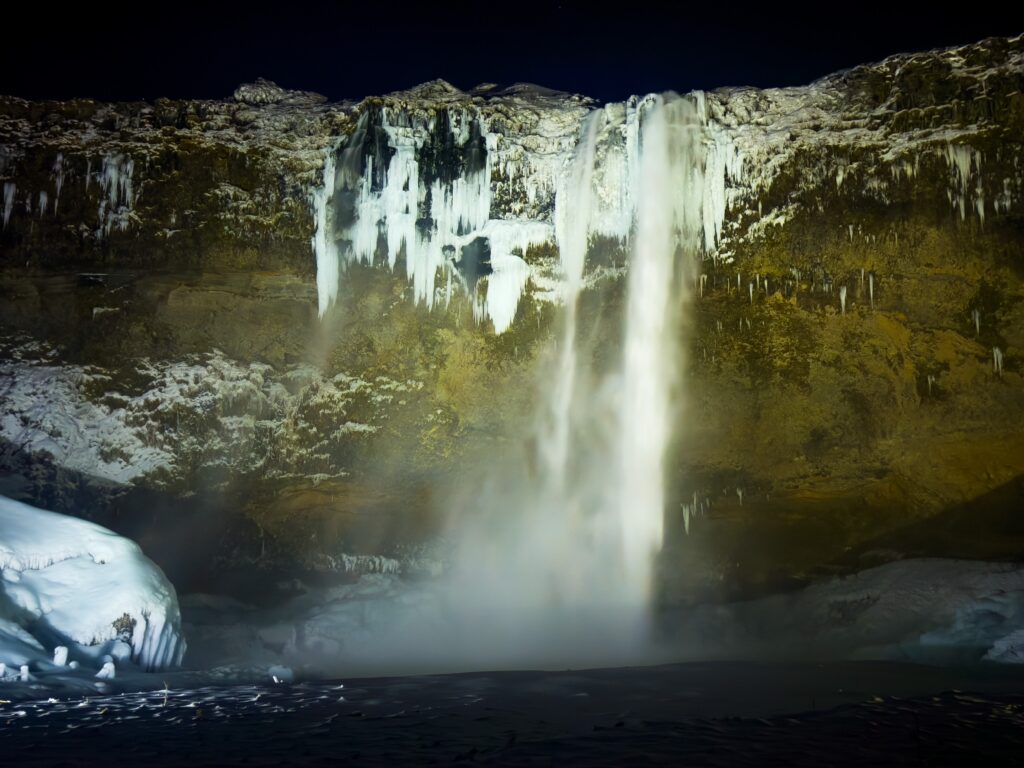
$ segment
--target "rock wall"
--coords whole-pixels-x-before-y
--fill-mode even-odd
[[[207,536],[198,548],[214,567],[240,562],[339,569],[347,554],[388,554],[414,567],[444,514],[438,490],[485,455],[520,450],[559,315],[558,197],[590,100],[529,86],[461,92],[439,81],[408,91],[341,105],[260,82],[224,102],[38,103],[0,97],[2,420],[4,491],[51,508],[86,513],[119,530],[166,540],[166,560],[175,560],[195,516],[175,518],[175,498],[198,493]],[[885,60],[790,90],[725,89],[701,96],[707,129],[705,254],[694,285],[696,324],[686,377],[691,395],[671,458],[670,540],[663,557],[666,599],[753,592],[908,554],[1012,558],[1024,551],[1024,531],[1016,520],[1024,483],[1022,266],[1024,262],[1024,40],[1019,37]],[[605,106],[594,177],[602,225],[593,228],[581,314],[581,342],[599,364],[616,359],[628,252],[631,156],[646,98]]]

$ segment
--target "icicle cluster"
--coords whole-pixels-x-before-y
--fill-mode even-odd
[[[99,179],[102,190],[98,214],[99,226],[96,233],[97,237],[107,236],[115,228],[119,231],[126,231],[131,221],[131,214],[135,199],[133,184],[134,162],[131,157],[123,154],[112,154],[104,157]]]
[[[312,196],[317,228],[313,243],[317,259],[319,307],[321,316],[336,299],[343,264],[356,261],[372,264],[382,255],[393,270],[402,254],[416,301],[432,308],[437,300],[450,301],[452,278],[464,276],[458,269],[467,249],[486,254],[486,295],[474,298],[474,312],[478,319],[490,318],[499,334],[510,325],[531,271],[523,258],[528,248],[552,240],[551,226],[545,222],[490,219],[492,160],[499,137],[487,131],[479,119],[462,110],[446,110],[447,136],[437,117],[413,116],[406,110],[382,108],[377,122],[370,113],[364,113],[353,136],[342,146],[332,149],[324,169],[324,187]],[[446,152],[468,158],[456,177],[429,167],[431,152]],[[387,152],[382,152],[373,142],[377,130],[386,138]],[[439,271],[448,278],[444,292],[438,297],[437,280]],[[474,288],[477,274],[465,278],[468,288]]]
[[[572,182],[573,154],[570,146],[558,150],[553,217],[516,218],[523,205],[505,205],[503,217],[495,216],[493,201],[496,178],[508,182],[518,171],[530,208],[549,187],[546,174],[552,163],[518,149],[503,155],[504,136],[489,129],[482,116],[456,106],[422,114],[403,106],[386,106],[364,113],[351,137],[328,151],[323,170],[323,185],[310,197],[317,229],[311,242],[317,261],[319,311],[322,316],[337,299],[339,282],[348,262],[385,262],[393,270],[402,259],[416,300],[430,307],[451,301],[453,280],[459,281],[471,296],[476,320],[490,319],[499,334],[512,324],[522,293],[535,273],[523,258],[530,247],[564,240],[568,200],[577,194]],[[594,113],[592,179],[584,240],[597,235],[627,244],[635,227],[641,178],[641,122],[661,97],[649,96],[607,105]],[[744,159],[727,132],[708,119],[704,95],[699,92],[688,97],[704,127],[702,143],[703,160],[697,174],[703,201],[697,226],[706,253],[712,253],[721,238],[725,215],[735,191],[728,182],[741,180]],[[674,179],[673,190],[694,189],[693,179]],[[439,168],[439,156],[461,160]],[[484,269],[467,273],[466,265],[479,267],[483,253]]]

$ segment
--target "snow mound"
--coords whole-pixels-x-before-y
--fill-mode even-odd
[[[97,525],[0,497],[0,663],[29,663],[33,650],[71,644],[73,658],[103,664],[105,656],[125,657],[147,670],[158,670],[180,665],[186,647],[175,590],[161,571],[135,543]]]

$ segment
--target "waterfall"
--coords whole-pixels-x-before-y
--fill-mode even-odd
[[[578,298],[581,288],[589,237],[593,195],[592,187],[597,133],[602,124],[603,113],[595,110],[584,120],[579,144],[564,184],[560,186],[556,200],[556,236],[565,286],[565,311],[557,366],[551,396],[547,403],[549,420],[540,440],[546,468],[556,483],[564,489],[568,465],[572,407],[577,365],[576,343]]]
[[[484,490],[468,492],[460,504],[469,511],[452,529],[459,542],[449,598],[468,616],[480,617],[473,630],[500,659],[502,643],[510,642],[533,663],[572,657],[584,646],[597,662],[634,660],[646,654],[655,558],[662,544],[665,497],[665,458],[680,413],[682,352],[688,324],[684,311],[691,298],[695,259],[702,249],[707,135],[700,98],[668,96],[644,99],[635,113],[612,119],[607,109],[594,110],[582,123],[575,151],[557,190],[555,221],[565,301],[557,343],[545,370],[530,453],[520,462],[506,456],[491,463]],[[601,184],[607,179],[636,181],[629,194],[621,194],[632,222],[624,236],[630,255],[620,363],[607,372],[596,370],[587,348],[580,346],[580,296],[584,287],[590,235],[613,229],[604,216],[620,217]],[[630,152],[626,119],[639,126],[637,148]]]
[[[702,117],[695,102],[686,98],[657,99],[647,113],[642,128],[636,228],[630,267],[619,417],[621,438],[617,445],[620,474],[617,516],[622,538],[623,577],[637,599],[646,599],[650,586],[651,563],[662,542],[664,503],[664,459],[676,413],[672,396],[681,364],[678,313],[690,299],[692,279],[679,275],[699,252],[704,191]]]
[[[566,156],[555,185],[553,228],[559,254],[561,322],[538,369],[538,391],[527,435],[501,435],[464,465],[442,502],[450,515],[451,566],[429,599],[431,622],[417,625],[414,639],[400,632],[374,645],[373,654],[434,659],[434,669],[633,663],[652,660],[650,628],[654,568],[664,532],[666,460],[686,395],[681,374],[691,325],[687,312],[697,280],[696,259],[716,246],[727,202],[726,175],[735,179],[742,165],[737,153],[708,122],[702,94],[651,96],[593,110],[582,119],[572,153]],[[318,262],[324,258],[321,310],[335,299],[340,264],[348,258],[372,258],[357,247],[361,218],[379,228],[381,251],[393,255],[400,246],[411,259],[410,239],[421,237],[419,253],[436,252],[441,243],[462,247],[474,237],[489,237],[494,272],[488,276],[488,305],[498,333],[510,324],[525,274],[510,267],[506,302],[497,257],[535,236],[525,221],[509,221],[509,238],[483,204],[484,192],[465,193],[465,180],[451,172],[420,203],[430,200],[432,230],[392,237],[391,226],[402,229],[413,209],[413,191],[435,183],[425,161],[417,170],[397,139],[386,137],[394,153],[378,179],[369,155],[361,169],[348,162],[360,139],[349,139],[325,170],[326,192],[314,198]],[[615,239],[629,252],[619,361],[597,364],[581,300],[597,267],[587,264],[592,238]],[[350,199],[372,213],[346,218],[344,192],[351,185],[360,192]],[[471,226],[442,212],[475,200]],[[465,161],[452,167],[478,181],[478,166]],[[394,202],[384,191],[401,190],[406,202]],[[409,273],[414,284],[421,272],[418,266]]]

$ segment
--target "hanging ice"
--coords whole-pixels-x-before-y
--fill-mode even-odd
[[[51,170],[51,175],[54,180],[55,187],[54,208],[54,214],[58,213],[59,201],[64,180],[63,153],[58,152]]]
[[[499,334],[511,324],[531,270],[522,257],[530,247],[552,240],[552,227],[544,222],[490,219],[492,158],[499,137],[487,132],[479,119],[461,110],[448,110],[431,119],[387,107],[363,114],[353,134],[342,145],[331,150],[324,165],[324,186],[312,195],[316,228],[313,245],[317,260],[319,309],[321,317],[336,300],[339,281],[346,264],[353,262],[373,264],[383,257],[393,271],[402,255],[415,300],[431,308],[437,299],[437,273],[457,274],[471,293],[479,282],[486,282],[486,295],[473,301],[477,319],[490,318]]]
[[[100,183],[102,190],[98,214],[99,224],[96,237],[105,237],[115,228],[120,231],[125,231],[131,222],[132,210],[135,200],[133,183],[134,161],[130,156],[122,154],[112,154],[104,157],[100,177]]]
[[[3,206],[3,225],[6,230],[13,208],[16,190],[16,182],[8,181],[3,184],[4,199]]]
[[[336,242],[329,230],[328,206],[335,186],[335,156],[337,148],[332,146],[327,154],[324,165],[322,186],[316,189],[312,196],[314,212],[315,230],[312,240],[312,245],[316,259],[319,314],[321,318],[336,298],[339,278],[339,262]]]

